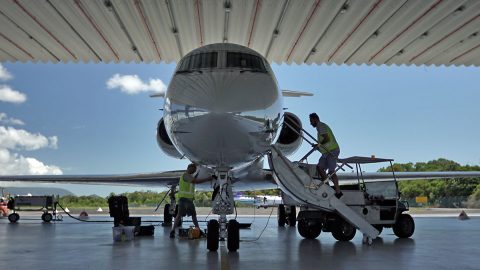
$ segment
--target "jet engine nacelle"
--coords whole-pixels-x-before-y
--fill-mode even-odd
[[[163,116],[159,121],[157,127],[157,134],[156,136],[158,145],[163,152],[172,157],[180,159],[184,156],[176,149],[169,137],[165,128],[165,124],[163,118]]]
[[[293,154],[297,150],[298,150],[301,144],[302,140],[300,134],[302,133],[301,129],[302,125],[300,120],[295,114],[288,112],[284,112],[284,123],[281,129],[280,134],[275,145],[282,153],[282,154],[287,156]],[[285,123],[287,123],[292,127],[287,126]],[[291,127],[294,128],[293,131]]]

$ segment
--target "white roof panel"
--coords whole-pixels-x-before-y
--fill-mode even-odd
[[[42,1],[20,0],[0,0],[0,61],[85,62],[168,62],[177,61],[188,52],[203,45],[226,42],[247,46],[266,56],[269,61],[279,63],[336,64],[455,65],[480,65],[480,1],[476,0],[167,0],[160,1],[146,0],[108,0],[100,1],[78,0],[48,0]]]

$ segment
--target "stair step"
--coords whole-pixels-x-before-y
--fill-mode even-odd
[[[269,159],[270,167],[276,175],[275,179],[282,190],[300,205],[306,205],[321,210],[331,212],[335,211],[346,220],[359,229],[365,235],[374,240],[378,235],[378,231],[372,226],[361,216],[340,200],[334,196],[335,192],[331,187],[318,180],[312,178],[311,170],[305,170],[300,168],[301,164],[292,162],[287,158],[273,145]]]

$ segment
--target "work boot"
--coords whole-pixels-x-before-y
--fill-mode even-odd
[[[335,193],[335,197],[338,199],[340,199],[343,195],[344,194],[340,191],[341,192]]]
[[[171,231],[170,234],[169,238],[170,237],[171,238],[175,238],[175,231]]]

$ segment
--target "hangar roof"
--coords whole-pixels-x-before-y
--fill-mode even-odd
[[[244,0],[158,0],[47,0],[43,1],[23,0],[0,0],[0,61],[85,62],[167,62],[178,61],[181,56],[198,47],[208,44],[222,42],[236,43],[252,48],[265,56],[269,61],[278,63],[337,64],[456,65],[480,65],[480,1],[476,0]]]

